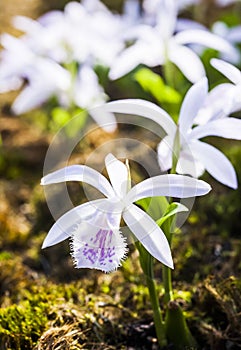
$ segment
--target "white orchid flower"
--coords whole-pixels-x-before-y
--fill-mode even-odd
[[[127,40],[135,40],[134,44],[126,48],[116,59],[111,66],[109,75],[111,79],[116,79],[128,73],[140,64],[144,64],[151,67],[161,65],[165,65],[167,61],[170,61],[178,67],[190,82],[196,82],[205,76],[205,71],[202,63],[197,54],[185,45],[190,44],[198,44],[206,47],[210,47],[221,52],[236,52],[234,48],[224,39],[213,34],[206,30],[198,29],[190,29],[174,34],[177,18],[177,2],[174,0],[160,0],[158,4],[162,10],[158,12],[157,22],[155,26],[144,24],[132,28],[124,35]]]
[[[60,105],[67,108],[74,104],[74,105],[87,110],[89,114],[101,128],[108,132],[113,132],[116,127],[116,120],[114,115],[108,112],[104,113],[99,113],[93,109],[92,112],[92,107],[103,104],[108,98],[103,89],[98,82],[98,78],[93,70],[90,66],[86,65],[81,66],[75,79],[71,79],[70,73],[58,64],[56,62],[43,60],[39,59],[38,64],[33,69],[28,71],[29,79],[29,83],[20,93],[15,100],[12,106],[12,110],[17,114],[25,113],[35,108],[40,106],[54,96],[56,97]]]
[[[128,167],[111,154],[105,157],[105,162],[110,182],[101,174],[86,165],[72,165],[56,171],[42,178],[41,184],[46,185],[68,181],[82,181],[94,186],[108,198],[94,200],[73,208],[57,220],[50,230],[43,244],[43,248],[51,246],[71,237],[72,256],[77,267],[93,268],[108,272],[117,268],[125,257],[127,250],[127,243],[120,231],[120,221],[122,217],[129,228],[151,255],[164,264],[173,269],[173,263],[170,248],[164,233],[150,216],[133,203],[140,199],[155,196],[167,196],[183,198],[204,195],[210,191],[210,186],[205,182],[181,175],[162,175],[147,179],[130,189],[130,180]],[[180,212],[187,209],[180,206]]]
[[[68,71],[55,62],[37,57],[35,63],[35,65],[27,67],[26,69],[28,80],[28,84],[23,89],[17,97],[14,102],[12,106],[12,110],[17,114],[21,114],[29,111],[39,106],[45,102],[51,97],[54,96],[58,97],[64,91],[70,89],[71,81],[71,77]]]
[[[205,124],[193,127],[194,121],[206,98],[208,91],[208,83],[206,78],[204,78],[190,88],[185,97],[180,112],[177,126],[171,117],[161,108],[150,102],[136,99],[136,100],[129,99],[110,102],[100,107],[103,111],[107,111],[117,113],[132,114],[144,117],[152,120],[156,122],[165,130],[167,134],[158,146],[158,158],[160,166],[163,171],[171,169],[173,162],[173,156],[177,158],[176,172],[182,174],[188,174],[196,178],[201,176],[205,170],[211,174],[218,181],[232,188],[237,188],[237,180],[235,170],[230,162],[223,153],[214,147],[199,139],[208,136],[215,136],[237,140],[241,140],[241,121],[236,118],[225,118],[209,121]]]
[[[50,11],[39,18],[35,21],[20,17],[15,18],[14,25],[25,31],[25,38],[32,50],[40,54],[51,58],[60,63],[67,63],[72,61],[76,61],[81,64],[85,63],[91,59],[93,64],[100,63],[104,65],[109,65],[124,45],[123,40],[120,40],[123,29],[123,22],[120,16],[112,14],[104,4],[97,0],[88,0],[81,3],[71,1],[65,6],[64,11]]]
[[[54,96],[58,101],[61,106],[68,107],[74,104],[79,107],[87,109],[89,113],[98,124],[108,132],[114,131],[116,127],[115,117],[111,113],[99,114],[92,111],[92,107],[105,102],[108,97],[104,92],[93,69],[89,64],[81,65],[76,77],[72,77],[69,71],[53,60],[47,57],[42,56],[32,50],[26,37],[16,38],[5,33],[1,38],[1,44],[6,48],[2,52],[2,57],[0,64],[0,93],[6,92],[15,89],[19,89],[26,78],[27,82],[13,103],[12,109],[15,114],[20,114],[28,112],[40,106]],[[26,18],[18,17],[19,25],[35,27],[36,21],[28,21]],[[39,32],[37,28],[34,32]]]
[[[71,78],[68,72],[60,65],[47,57],[43,57],[33,52],[24,38],[16,38],[7,34],[1,35],[1,43],[4,49],[1,53],[0,72],[0,81],[13,81],[17,79],[21,81],[27,80],[31,86],[33,92],[31,96],[28,95],[28,86],[27,86],[26,98],[32,99],[32,101],[22,101],[18,103],[22,106],[20,108],[16,107],[16,112],[21,113],[33,108],[27,105],[29,104],[35,106],[35,100],[37,105],[46,99],[51,94],[53,90],[64,89],[69,87]],[[24,100],[24,96],[19,98],[20,100]],[[19,84],[16,84],[16,88],[19,88]],[[21,105],[26,103],[26,107]]]

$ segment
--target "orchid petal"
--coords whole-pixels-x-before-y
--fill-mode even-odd
[[[117,126],[116,120],[114,114],[111,113],[106,111],[103,113],[102,111],[96,110],[93,108],[91,109],[89,109],[88,112],[90,115],[96,122],[101,128],[103,128],[106,132],[111,133],[115,131]]]
[[[49,174],[45,176],[41,179],[41,185],[47,185],[55,183],[59,183],[67,181],[79,181],[88,183],[96,188],[102,193],[108,197],[112,197],[115,195],[113,190],[110,184],[106,178],[101,174],[97,171],[87,166],[83,165],[73,165],[66,167]]]
[[[208,30],[204,25],[193,20],[184,18],[178,18],[177,23],[175,29],[178,32],[185,30],[199,29],[200,30]]]
[[[232,139],[239,140],[241,140],[241,120],[234,118],[228,117],[230,118],[225,118],[217,119],[209,122],[209,123],[195,127],[191,132],[190,135],[191,138],[199,139],[208,136],[215,136]]]
[[[126,203],[130,203],[138,201],[139,199],[151,197],[156,196],[167,196],[181,198],[185,198],[199,196],[208,193],[211,189],[210,185],[203,181],[192,178],[191,177],[173,174],[165,174],[146,179],[132,188],[128,193],[125,199]]]
[[[181,71],[186,78],[191,82],[194,83],[198,81],[203,77],[205,76],[205,71],[202,63],[200,59],[190,48],[183,46],[177,44],[173,42],[169,49],[169,60],[175,64]]]
[[[39,22],[26,16],[18,15],[14,17],[12,22],[15,28],[19,29],[20,30],[29,34],[35,33],[41,30],[41,26]]]
[[[219,51],[228,53],[233,52],[236,54],[236,51],[230,43],[226,40],[221,37],[207,31],[198,29],[194,29],[190,30],[185,30],[176,34],[175,37],[176,42],[181,45],[186,44],[199,44]]]
[[[225,155],[214,147],[206,143],[200,141],[196,141],[194,146],[194,150],[196,154],[198,154],[200,160],[204,165],[206,169],[215,179],[224,184],[232,188],[237,189],[237,179],[235,171],[232,165]]]
[[[126,223],[136,237],[142,244],[151,255],[168,267],[173,268],[173,262],[169,245],[166,236],[152,218],[139,208],[132,204],[124,211],[123,216]]]
[[[176,130],[176,125],[170,116],[164,110],[153,103],[144,100],[138,99],[122,99],[124,100],[119,100],[107,103],[104,105],[94,108],[106,111],[116,113],[120,113],[137,115],[152,120],[157,123],[165,130],[167,134],[175,134]]]
[[[238,25],[238,26],[230,28],[229,29],[228,36],[227,38],[230,42],[235,43],[240,43],[241,41],[241,25]]]
[[[235,84],[240,84],[241,82],[241,73],[239,69],[232,65],[231,64],[219,59],[214,59],[213,57],[210,62],[212,66],[222,73],[225,76],[232,82]]]
[[[160,168],[162,171],[166,171],[170,169],[172,166],[173,147],[174,141],[172,136],[168,135],[162,139],[157,148],[158,157],[158,161]]]
[[[52,25],[56,23],[62,22],[64,19],[64,12],[60,10],[52,10],[42,15],[38,18],[38,21],[42,26],[47,27]]]
[[[22,79],[17,77],[14,77],[14,76],[10,78],[1,79],[0,77],[0,93],[3,93],[19,89],[23,83]]]
[[[126,194],[128,190],[128,170],[126,165],[117,159],[111,154],[108,154],[105,159],[106,168],[112,185],[114,190],[119,197],[123,198]]]
[[[110,79],[114,80],[119,78],[125,75],[130,72],[140,64],[144,64],[151,67],[162,64],[163,60],[162,56],[159,51],[159,46],[161,45],[151,47],[152,55],[149,54],[150,50],[150,44],[145,42],[138,42],[133,45],[122,52],[116,60],[114,60],[113,64],[110,69],[109,75]]]
[[[189,175],[195,178],[199,177],[204,173],[205,169],[204,165],[202,163],[199,158],[195,153],[193,149],[193,143],[197,141],[195,140],[196,141],[190,143],[188,146],[181,150],[179,158],[177,163],[176,170],[177,174]]]
[[[140,17],[140,11],[141,11],[139,2],[135,0],[127,0],[124,4],[123,13],[123,17],[124,21],[128,24],[131,24],[138,23],[138,21]]]
[[[107,199],[100,199],[85,203],[72,209],[59,218],[49,231],[43,243],[42,248],[45,248],[57,244],[71,236],[75,227],[79,223],[84,220],[88,220],[95,217],[97,210],[98,206],[102,205],[106,205]]]
[[[197,114],[196,118],[194,120],[194,124],[203,125],[213,120],[225,117],[228,114],[227,111],[230,111],[232,107],[232,100],[233,102],[232,96],[234,96],[236,86],[232,84],[228,83],[218,85],[209,92],[205,100],[204,105],[200,109]],[[228,97],[224,99],[223,96]]]
[[[181,107],[179,119],[178,121],[180,129],[180,133],[186,135],[187,131],[192,127],[193,123],[193,121],[197,115],[200,108],[203,104],[208,92],[208,82],[206,77],[204,77],[197,83],[190,88],[187,93],[185,97]]]
[[[145,50],[143,46],[138,44],[136,44],[124,50],[120,55],[113,63],[113,64],[110,69],[109,76],[110,80],[116,80],[132,71],[135,68],[142,62],[143,52]]]
[[[52,91],[42,86],[35,87],[31,85],[25,87],[19,95],[18,95],[13,104],[12,107],[13,112],[18,115],[29,111],[39,106],[45,102],[52,94]]]
[[[175,29],[177,17],[178,8],[177,7],[176,0],[160,0],[159,2],[159,6],[160,10],[158,9],[157,8],[158,18],[158,23],[157,25],[163,39],[168,41],[171,36],[172,36]]]

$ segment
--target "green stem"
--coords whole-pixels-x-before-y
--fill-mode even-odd
[[[167,85],[173,88],[175,88],[174,76],[173,71],[173,67],[171,62],[167,59],[166,60],[164,66],[164,75],[165,81]]]
[[[173,296],[172,281],[171,269],[164,265],[163,264],[162,275],[163,279],[164,293],[164,300],[165,304],[166,304],[170,303],[168,302],[173,300]]]
[[[161,310],[159,304],[158,297],[156,291],[156,284],[154,280],[148,276],[146,278],[147,286],[149,291],[150,299],[153,311],[153,315],[156,333],[159,345],[162,347],[167,345],[167,342],[165,332],[165,328],[161,313]]]
[[[158,298],[157,289],[156,284],[154,279],[153,262],[153,258],[139,242],[137,242],[136,245],[139,251],[140,255],[140,261],[142,269],[146,276],[146,283],[148,288],[150,299],[151,304],[153,312],[153,316],[156,333],[157,338],[159,344],[161,348],[167,345],[165,326],[162,315]]]

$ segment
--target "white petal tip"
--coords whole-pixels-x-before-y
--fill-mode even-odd
[[[201,185],[200,188],[200,194],[198,195],[203,195],[209,193],[212,189],[212,187],[206,182],[202,180],[198,180],[200,185]]]
[[[105,132],[110,133],[111,133],[115,132],[117,128],[117,124],[110,124],[108,125],[103,125],[101,126]]]
[[[174,264],[172,259],[169,261],[163,262],[164,265],[171,269],[174,269]]]
[[[234,190],[235,190],[239,187],[238,186],[237,180],[235,180],[231,183],[227,183],[226,185]]]
[[[112,163],[110,162],[116,161],[116,157],[111,153],[109,153],[105,158],[105,163],[106,165]]]
[[[48,247],[48,245],[44,242],[46,241],[44,241],[41,247],[41,249],[44,249]]]

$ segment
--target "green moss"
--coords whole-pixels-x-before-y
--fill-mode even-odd
[[[0,310],[0,328],[1,348],[7,348],[19,350],[24,349],[31,349],[36,343],[41,334],[45,328],[48,320],[47,315],[47,311],[49,306],[42,302],[35,303],[34,300],[24,300],[21,304],[8,307]]]

